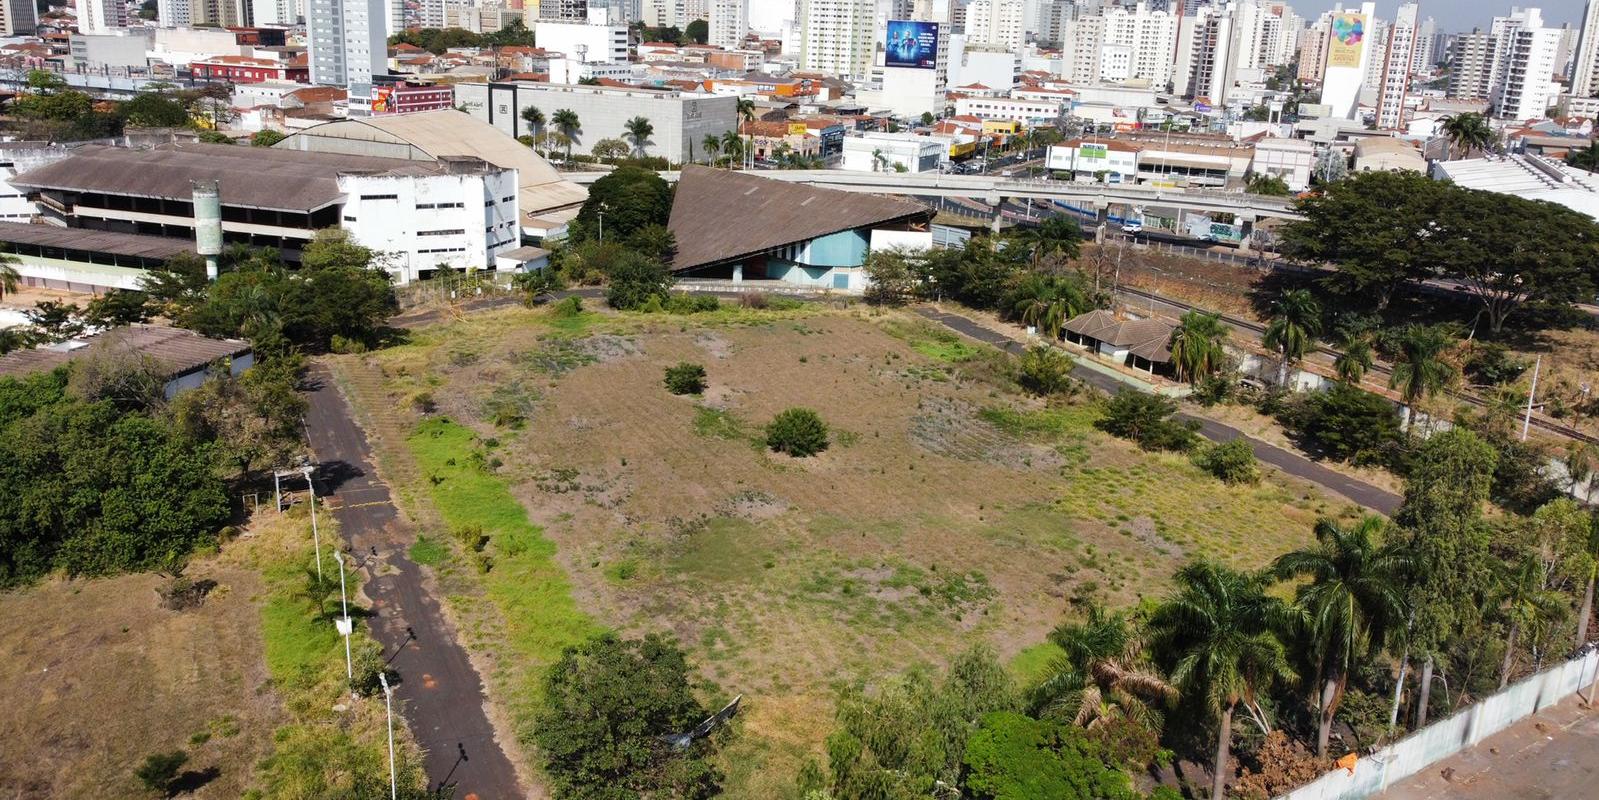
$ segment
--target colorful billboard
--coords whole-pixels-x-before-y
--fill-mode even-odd
[[[888,20],[885,47],[885,67],[935,69],[938,52],[939,24],[931,22],[899,20]]]
[[[1360,67],[1366,33],[1365,28],[1365,16],[1358,13],[1340,13],[1333,16],[1328,54],[1326,63],[1327,67]]]

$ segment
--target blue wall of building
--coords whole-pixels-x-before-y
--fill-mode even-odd
[[[830,234],[811,240],[807,261],[810,265],[824,267],[857,267],[864,264],[869,244],[869,230],[857,229]]]

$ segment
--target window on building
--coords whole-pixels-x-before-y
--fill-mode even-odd
[[[441,229],[439,230],[420,231],[415,235],[421,237],[460,235],[464,235],[464,229]]]
[[[360,199],[364,201],[395,200],[399,199],[397,194],[374,194],[372,195],[360,195]]]

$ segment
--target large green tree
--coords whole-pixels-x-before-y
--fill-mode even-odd
[[[1129,775],[1106,765],[1101,749],[1070,724],[1055,720],[1038,720],[1013,712],[995,712],[985,716],[967,742],[964,757],[965,785],[970,797],[989,800],[1137,800]]]
[[[1278,682],[1294,677],[1278,634],[1288,618],[1281,602],[1265,593],[1262,579],[1212,563],[1194,561],[1175,574],[1176,590],[1151,615],[1152,647],[1156,658],[1181,692],[1217,717],[1217,742],[1213,766],[1212,800],[1226,798],[1226,782],[1232,771],[1230,760],[1233,718],[1240,705],[1265,729],[1266,721],[1257,701]]]
[[[1083,621],[1062,623],[1051,632],[1048,639],[1063,651],[1051,664],[1047,675],[1032,691],[1030,701],[1032,712],[1039,717],[1067,721],[1087,728],[1123,720],[1139,725],[1158,735],[1162,724],[1164,707],[1176,701],[1178,693],[1146,660],[1141,635],[1125,616],[1091,604]]]
[[[1430,276],[1437,260],[1429,244],[1433,239],[1443,184],[1416,172],[1367,171],[1339,180],[1297,200],[1296,208],[1306,219],[1283,226],[1281,236],[1283,254],[1299,260],[1332,266],[1335,270],[1322,284],[1351,304],[1384,309],[1401,285]]]
[[[1390,376],[1389,387],[1398,390],[1406,406],[1407,422],[1413,422],[1417,407],[1430,397],[1449,387],[1458,378],[1458,370],[1444,357],[1453,341],[1440,326],[1410,325],[1403,330],[1399,338],[1400,361],[1395,363]]]
[[[1208,314],[1198,311],[1189,311],[1182,316],[1177,327],[1172,332],[1168,346],[1179,379],[1194,383],[1215,374],[1223,368],[1227,358],[1224,346],[1229,334],[1229,330],[1218,314]]]
[[[665,226],[669,223],[672,204],[672,190],[669,184],[653,171],[633,166],[623,166],[597,180],[590,186],[588,196],[573,223],[572,238],[576,242],[600,238],[603,213],[603,238],[607,241],[625,241],[647,226]]]
[[[1318,725],[1317,756],[1325,756],[1334,715],[1343,698],[1349,676],[1403,630],[1410,562],[1399,540],[1385,541],[1385,519],[1368,515],[1347,528],[1331,520],[1320,520],[1315,529],[1317,545],[1282,555],[1272,564],[1271,573],[1280,580],[1309,579],[1298,588],[1295,601],[1321,681],[1317,689]]]

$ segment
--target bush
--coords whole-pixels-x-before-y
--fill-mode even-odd
[[[828,429],[818,414],[810,409],[800,408],[790,408],[777,415],[765,428],[766,445],[773,451],[786,453],[796,457],[805,457],[824,451],[828,445]]]
[[[1128,774],[1105,765],[1099,747],[1088,739],[1082,730],[1067,722],[1052,720],[1035,720],[1015,712],[996,712],[986,715],[967,741],[963,760],[966,770],[965,784],[974,796],[1002,800],[1025,800],[1029,798],[1053,798],[1057,800],[1133,800],[1137,797]]]
[[[1259,482],[1260,474],[1256,459],[1246,438],[1240,437],[1227,442],[1208,447],[1195,454],[1193,460],[1196,465],[1229,484],[1251,484]]]
[[[1330,457],[1363,465],[1377,465],[1390,463],[1401,437],[1398,416],[1394,405],[1384,398],[1346,384],[1337,384],[1330,390],[1308,396],[1296,404],[1284,405],[1277,415],[1284,425],[1306,437]]]
[[[557,318],[574,318],[582,313],[582,301],[580,297],[574,295],[564,298],[551,306],[550,314]]]
[[[1145,450],[1162,450],[1185,451],[1192,449],[1197,442],[1198,423],[1191,421],[1184,423],[1171,419],[1177,408],[1176,402],[1169,398],[1125,388],[1105,403],[1104,418],[1095,423],[1100,429],[1113,435],[1135,441]]]
[[[1501,385],[1514,382],[1532,365],[1524,359],[1512,356],[1505,345],[1492,342],[1476,342],[1469,357],[1465,361],[1463,370],[1475,383],[1483,385]]]
[[[642,311],[659,310],[667,299],[672,277],[666,268],[658,262],[630,251],[619,258],[608,273],[607,302],[611,307],[622,310],[638,310]]]
[[[667,312],[675,314],[689,314],[715,311],[720,308],[720,302],[717,297],[711,295],[680,293],[670,295],[663,307]]]
[[[706,370],[702,365],[689,362],[681,362],[673,366],[666,368],[664,380],[667,389],[674,395],[702,394],[706,387]]]
[[[1076,383],[1069,375],[1075,365],[1070,357],[1058,349],[1044,345],[1035,345],[1028,350],[1021,360],[1017,380],[1024,389],[1038,395],[1047,396],[1068,392]]]
[[[171,785],[178,775],[179,770],[188,762],[188,754],[179,750],[165,753],[157,753],[147,756],[141,765],[133,772],[145,789],[165,795],[169,793]]]

